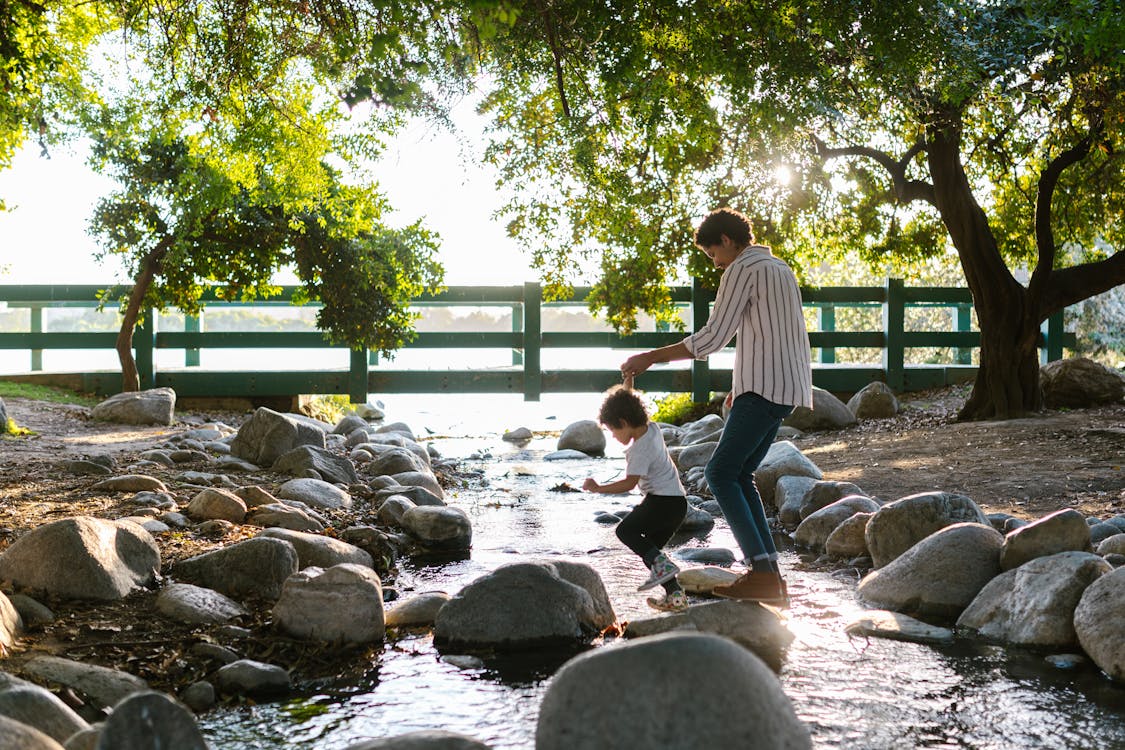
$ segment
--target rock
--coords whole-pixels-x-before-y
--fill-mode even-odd
[[[849,636],[858,635],[929,644],[942,644],[953,643],[954,633],[951,629],[930,625],[903,614],[884,610],[868,610],[851,620],[845,627],[845,631]]]
[[[856,592],[858,597],[880,608],[922,617],[956,617],[968,606],[990,580],[1000,573],[999,558],[1003,537],[988,524],[961,523],[945,527],[924,539],[883,567],[870,573],[861,580]]]
[[[63,746],[46,734],[32,727],[10,718],[0,715],[0,750],[64,750]]]
[[[1067,408],[1084,408],[1105,404],[1120,403],[1125,397],[1125,379],[1111,369],[1088,358],[1076,357],[1046,363],[1040,369],[1040,380],[1045,406],[1052,409]]]
[[[900,410],[899,404],[893,392],[887,384],[879,381],[873,381],[854,394],[846,405],[858,420],[886,418],[895,416]]]
[[[240,659],[218,669],[215,674],[216,684],[221,691],[238,695],[269,695],[287,692],[291,689],[291,680],[286,670],[280,667],[248,659]]]
[[[32,658],[23,664],[23,673],[41,680],[66,686],[86,696],[100,707],[109,708],[136,691],[148,690],[148,684],[142,679],[122,671],[53,656],[43,655]]]
[[[38,601],[23,594],[13,594],[7,598],[18,614],[24,628],[35,629],[55,621],[55,615],[50,609]],[[9,627],[11,627],[10,613],[0,616]],[[0,592],[0,597],[4,596]]]
[[[866,527],[874,513],[859,512],[845,519],[829,534],[824,544],[825,552],[833,558],[848,559],[860,557],[869,557],[865,535]]]
[[[406,600],[397,603],[385,613],[386,627],[405,627],[432,626],[439,611],[449,599],[449,595],[443,592],[425,592]]]
[[[64,743],[73,734],[88,728],[89,724],[52,692],[42,687],[32,684],[22,684],[8,687],[0,691],[0,715],[35,728],[60,743]]]
[[[300,445],[284,453],[275,460],[271,467],[271,471],[301,477],[308,477],[311,469],[321,479],[330,483],[350,484],[359,481],[354,466],[347,458],[334,455],[323,447],[311,445]]]
[[[378,508],[376,515],[379,522],[387,526],[396,527],[401,527],[403,517],[408,510],[417,507],[412,501],[403,495],[393,494],[385,499]]]
[[[543,456],[543,461],[575,460],[580,459],[587,459],[591,456],[583,452],[572,449],[566,449],[564,450],[559,450],[548,453]]]
[[[521,427],[505,432],[502,436],[503,441],[515,443],[521,443],[529,441],[533,438],[533,433],[528,427]]]
[[[1125,568],[1118,568],[1100,577],[1086,588],[1074,613],[1074,626],[1080,645],[1101,670],[1118,683],[1125,682],[1125,617],[1120,616],[1125,610]]]
[[[439,612],[435,621],[434,640],[440,651],[458,648],[492,648],[498,651],[517,651],[546,646],[576,647],[589,642],[600,631],[592,597],[587,590],[561,577],[557,568],[547,562],[506,564],[477,579],[453,596]]]
[[[227,622],[235,618],[249,614],[247,610],[236,602],[216,591],[190,584],[174,583],[162,589],[156,600],[156,610],[173,621],[195,625]]]
[[[135,524],[80,516],[44,524],[16,539],[0,556],[0,577],[20,588],[44,592],[66,599],[119,600],[135,590],[152,584],[160,567],[159,549],[151,535]]]
[[[978,506],[969,498],[960,494],[941,492],[925,492],[904,497],[880,507],[868,522],[865,533],[865,539],[875,567],[879,568],[885,566],[918,542],[942,528],[958,523],[975,523],[989,525],[988,520]]]
[[[15,642],[15,638],[20,634],[24,627],[21,615],[6,595],[0,590],[0,656],[4,655],[11,649]]]
[[[83,459],[62,460],[58,465],[61,470],[74,475],[105,476],[112,475],[113,471],[112,467],[94,461]]]
[[[190,683],[180,694],[180,699],[188,708],[197,713],[202,713],[215,705],[216,699],[216,692],[214,687],[211,683],[203,680]]]
[[[671,452],[677,468],[683,472],[695,467],[704,467],[709,462],[718,446],[718,442],[704,442],[675,449]]]
[[[791,530],[796,529],[802,519],[800,510],[805,494],[819,481],[815,478],[806,476],[783,476],[778,478],[775,486],[774,503],[778,512],[778,518],[784,528]]]
[[[225,490],[213,488],[206,488],[195,495],[189,503],[186,511],[189,516],[198,520],[208,520],[217,519],[226,520],[239,525],[244,521],[247,509],[243,500],[232,492]]]
[[[687,594],[693,594],[712,595],[714,587],[720,585],[728,585],[738,578],[738,574],[723,567],[710,566],[686,568],[677,575],[677,579]]]
[[[801,499],[799,514],[802,520],[819,510],[830,505],[843,498],[851,496],[867,496],[855,483],[826,480],[819,480],[812,485]]]
[[[715,525],[715,519],[711,514],[702,509],[689,506],[686,511],[685,516],[679,527],[678,526],[676,533],[692,534],[709,531]]]
[[[587,456],[603,456],[606,445],[606,439],[605,434],[598,423],[593,420],[581,420],[568,425],[562,432],[557,444],[557,451],[574,450],[579,451]]]
[[[783,421],[784,425],[806,432],[814,430],[836,430],[856,424],[857,419],[854,413],[839,399],[830,392],[814,385],[813,389],[813,408],[799,406]]]
[[[415,506],[404,511],[400,519],[401,526],[410,536],[426,549],[450,551],[470,549],[472,540],[472,526],[468,515],[458,507]]]
[[[325,527],[323,523],[299,508],[279,502],[259,506],[253,509],[246,519],[246,523],[265,528],[279,528],[302,532],[318,532],[323,531]]]
[[[146,491],[167,493],[168,489],[162,481],[152,476],[140,474],[130,474],[110,478],[99,482],[91,486],[90,490],[104,490],[118,492],[141,492]]]
[[[812,747],[808,729],[796,716],[775,675],[753,653],[724,638],[708,634],[670,633],[610,648],[596,649],[569,660],[552,678],[539,710],[535,750],[619,750],[623,748],[770,748],[795,750]]]
[[[285,482],[279,489],[277,495],[281,499],[294,500],[319,509],[346,509],[351,507],[353,502],[351,495],[347,492],[326,481],[310,478],[297,478]]]
[[[821,470],[790,441],[778,441],[771,445],[762,463],[754,473],[754,480],[765,506],[770,509],[774,504],[774,490],[779,479],[784,476],[804,476],[818,480],[824,478]]]
[[[1098,555],[1105,556],[1112,554],[1125,555],[1125,533],[1110,536],[1099,543],[1096,551]]]
[[[1098,545],[1105,540],[1122,532],[1118,526],[1108,523],[1098,523],[1089,527],[1091,546]]]
[[[631,620],[627,624],[624,634],[626,638],[641,638],[669,632],[685,630],[722,636],[730,639],[751,651],[775,671],[780,671],[786,649],[794,639],[793,634],[786,628],[775,610],[753,602],[725,600],[692,606],[685,612]]]
[[[284,632],[295,637],[323,642],[366,643],[381,641],[385,635],[384,614],[381,580],[371,568],[350,563],[342,563],[328,568],[308,567],[286,580],[280,597],[272,612],[275,626]]]
[[[379,426],[375,431],[375,435],[397,434],[416,442],[417,439],[412,429],[405,422],[395,422]]]
[[[259,536],[199,555],[176,563],[171,570],[174,576],[207,588],[213,589],[234,598],[249,596],[276,600],[281,592],[284,581],[298,570],[298,554],[293,545],[285,540]]]
[[[1037,557],[1047,556],[1066,551],[1087,551],[1091,549],[1090,532],[1083,515],[1074,509],[1065,509],[1050,514],[1030,523],[1007,534],[1001,554],[1000,562],[1002,570],[1011,570]]]
[[[395,736],[370,740],[366,740],[348,745],[344,750],[490,750],[490,746],[467,736],[443,730],[421,730]]]
[[[593,606],[593,624],[600,631],[616,623],[616,616],[607,591],[601,578],[597,571],[587,563],[555,557],[531,561],[547,564],[553,567],[562,579],[583,589],[590,595]]]
[[[365,470],[373,475],[392,475],[405,472],[420,471],[431,471],[430,463],[420,457],[410,450],[403,447],[389,446],[375,454]]]
[[[162,387],[142,391],[118,393],[96,405],[91,411],[90,415],[93,420],[119,423],[144,425],[148,424],[169,425],[173,424],[173,415],[176,398],[175,392],[172,388]]]
[[[725,424],[724,418],[717,414],[706,414],[695,421],[684,424],[679,432],[678,445],[688,446],[708,442],[717,442],[721,434]]]
[[[735,555],[730,549],[723,547],[685,547],[677,550],[676,556],[685,561],[723,566],[732,564],[735,560]]]
[[[0,397],[0,434],[7,434],[9,431],[9,418],[6,409],[5,401]]]
[[[415,505],[422,506],[444,506],[445,502],[441,497],[420,486],[414,486],[406,487],[398,484],[388,477],[383,477],[391,481],[391,485],[376,492],[376,499],[381,501],[391,496],[400,496],[405,498]]]
[[[178,750],[208,750],[208,746],[190,711],[183,705],[163,693],[150,691],[131,695],[116,705],[101,729],[95,750],[152,750],[156,748],[174,748]]]
[[[356,415],[365,420],[371,420],[376,421],[385,419],[383,404],[380,401],[373,404],[369,403],[360,404],[354,407]]]
[[[327,536],[275,528],[262,530],[258,538],[271,538],[285,541],[292,545],[298,556],[298,569],[314,566],[322,568],[328,568],[345,563],[358,565],[370,569],[374,566],[373,559],[368,553],[356,546]]]
[[[258,466],[271,466],[281,456],[296,447],[306,444],[323,449],[326,445],[325,431],[308,422],[261,407],[240,428],[230,445],[232,455],[246,460]]]
[[[880,508],[877,502],[863,495],[852,495],[836,501],[829,505],[814,512],[803,520],[794,533],[794,541],[797,545],[811,549],[824,550],[826,542],[831,533],[843,522],[857,513],[874,513]]]
[[[421,487],[440,499],[444,502],[445,493],[434,475],[428,471],[408,471],[390,475],[396,482],[405,487]]]
[[[1039,648],[1070,648],[1078,645],[1073,622],[1075,609],[1084,591],[1096,579],[1112,570],[1112,566],[1092,553],[1070,551],[1035,558],[996,577],[985,586],[957,620],[958,628],[974,631],[984,638],[1014,645]]]

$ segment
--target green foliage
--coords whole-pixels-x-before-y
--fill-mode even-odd
[[[695,405],[692,399],[692,395],[688,393],[671,393],[655,399],[656,408],[651,417],[653,421],[671,424],[682,424],[685,417]]]

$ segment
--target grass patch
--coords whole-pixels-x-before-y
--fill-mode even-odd
[[[725,394],[714,396],[706,403],[693,403],[691,393],[672,393],[656,400],[656,409],[652,416],[653,421],[676,425],[680,425],[697,420],[709,413],[720,414]]]
[[[7,381],[0,381],[0,398],[21,398],[65,404],[72,404],[90,407],[96,406],[102,400],[88,394],[83,394],[67,389],[54,386]]]

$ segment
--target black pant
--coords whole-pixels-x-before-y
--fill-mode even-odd
[[[651,567],[656,557],[682,523],[686,515],[687,503],[685,496],[667,496],[649,494],[616,526],[616,534],[627,547],[641,557],[647,567]]]

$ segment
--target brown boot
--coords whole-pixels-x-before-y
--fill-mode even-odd
[[[788,606],[788,600],[785,583],[779,574],[771,572],[760,572],[750,571],[739,578],[731,584],[716,586],[712,592],[717,596],[733,599],[759,602],[779,606]]]

